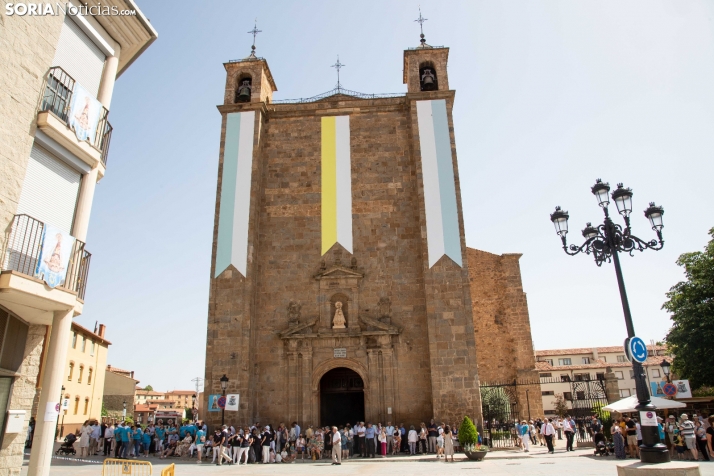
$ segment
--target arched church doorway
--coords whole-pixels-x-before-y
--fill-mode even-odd
[[[364,420],[365,413],[364,396],[364,383],[359,374],[349,368],[336,368],[324,374],[320,381],[320,426],[338,426]]]

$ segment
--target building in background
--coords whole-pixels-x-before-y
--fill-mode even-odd
[[[64,389],[60,419],[60,436],[80,429],[84,421],[93,419],[100,422],[102,415],[103,393],[104,388],[108,347],[112,343],[105,339],[106,328],[103,324],[99,326],[96,333],[73,322],[72,329],[65,367],[65,378],[63,384]],[[35,412],[33,416],[37,419],[39,415]]]
[[[156,400],[164,400],[164,393],[151,390],[147,390],[138,388],[137,387],[135,397],[134,404],[152,404]]]
[[[623,346],[548,350],[540,350],[535,352],[541,385],[542,405],[546,416],[555,414],[556,395],[562,395],[570,410],[577,405],[578,401],[587,398],[574,389],[572,382],[584,382],[594,380],[605,381],[608,368],[612,370],[617,383],[617,391],[621,399],[636,394],[634,377],[631,363],[626,357]],[[644,365],[650,387],[652,382],[659,383],[665,379],[661,364],[665,358],[666,347],[662,345],[648,345],[649,356]]]
[[[21,470],[27,428],[36,388],[40,391],[37,419],[28,472],[29,476],[48,475],[58,417],[62,386],[66,381],[65,363],[70,339],[72,319],[82,313],[91,255],[86,240],[96,183],[105,176],[112,132],[110,121],[111,100],[115,82],[157,37],[157,33],[132,0],[104,0],[101,5],[120,9],[119,15],[67,15],[59,9],[65,2],[47,3],[58,15],[3,15],[0,35],[0,199],[0,328],[4,334],[0,356],[0,429],[7,411],[24,412],[25,425],[19,433],[1,434],[0,455],[3,470],[13,475]],[[95,0],[82,2],[71,0],[75,7],[86,4],[97,5]],[[45,362],[45,368],[40,371],[40,362]]]
[[[171,391],[165,392],[164,397],[165,399],[176,402],[175,407],[179,409],[191,409],[193,405],[193,398],[196,394],[195,390],[175,390]]]
[[[134,371],[130,371],[121,369],[107,365],[103,393],[104,407],[107,413],[106,418],[111,421],[121,420],[124,416],[133,414],[134,403],[136,399],[136,391],[139,380],[134,379]]]

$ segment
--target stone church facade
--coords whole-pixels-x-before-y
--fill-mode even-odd
[[[417,423],[432,418],[457,423],[466,415],[481,420],[480,381],[536,376],[527,308],[516,255],[498,256],[466,248],[452,114],[455,92],[449,89],[447,66],[449,48],[433,48],[422,42],[422,46],[404,51],[404,79],[408,93],[385,97],[362,95],[343,90],[309,100],[289,102],[271,101],[276,86],[266,60],[253,56],[224,64],[227,74],[224,104],[219,106],[222,123],[208,319],[205,395],[221,394],[221,376],[228,377],[226,393],[241,395],[238,412],[225,411],[225,421],[242,424],[292,422],[314,425],[366,421]],[[208,396],[200,413],[211,425],[221,423],[221,412],[208,411]]]

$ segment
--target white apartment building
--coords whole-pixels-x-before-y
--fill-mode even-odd
[[[136,60],[157,37],[156,31],[132,0],[73,0],[67,14],[60,8],[65,2],[47,2],[38,12],[36,3],[15,3],[2,0],[0,7],[0,186],[0,302],[0,429],[0,475],[19,474],[34,395],[39,392],[35,431],[28,472],[30,476],[49,474],[63,384],[67,378],[66,365],[73,318],[82,313],[91,256],[86,240],[96,183],[106,175],[112,129],[110,113],[115,80]]]
[[[623,346],[570,349],[544,350],[536,351],[536,368],[541,379],[541,388],[544,413],[548,415],[554,415],[555,395],[562,394],[570,409],[579,398],[583,399],[582,395],[573,394],[572,382],[592,380],[604,380],[607,367],[612,370],[617,380],[620,398],[636,394],[634,377],[632,367],[625,354]],[[665,358],[666,346],[656,345],[648,345],[649,356],[644,365],[650,387],[654,381],[655,386],[666,378],[660,364]],[[671,363],[671,357],[666,359]]]

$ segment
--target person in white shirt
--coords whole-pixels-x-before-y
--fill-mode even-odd
[[[416,453],[416,445],[418,441],[418,434],[415,429],[413,425],[411,427],[410,425],[410,430],[407,437],[410,453],[410,455],[415,455]]]
[[[387,454],[391,454],[392,450],[393,452],[394,439],[393,434],[394,436],[394,426],[391,425],[391,421],[388,421],[385,430],[386,430],[387,444]]]
[[[562,440],[562,433],[564,429],[564,424],[560,417],[558,418],[554,424],[554,428],[556,429],[558,437],[558,440]]]
[[[552,454],[554,453],[553,444],[553,438],[555,434],[555,430],[551,420],[545,418],[541,427],[541,433],[545,438],[549,453]]]
[[[333,426],[332,429],[332,465],[341,465],[342,454],[341,445],[341,436],[336,426]]]
[[[575,423],[568,414],[562,424],[566,437],[566,451],[573,451],[573,443],[575,432]]]
[[[114,425],[112,424],[106,428],[104,436],[104,448],[103,455],[108,456],[113,453],[113,447],[115,443],[114,438]]]
[[[98,448],[99,441],[101,437],[101,428],[99,424],[95,421],[90,426],[91,430],[90,437],[89,455],[92,456],[96,455]]]

